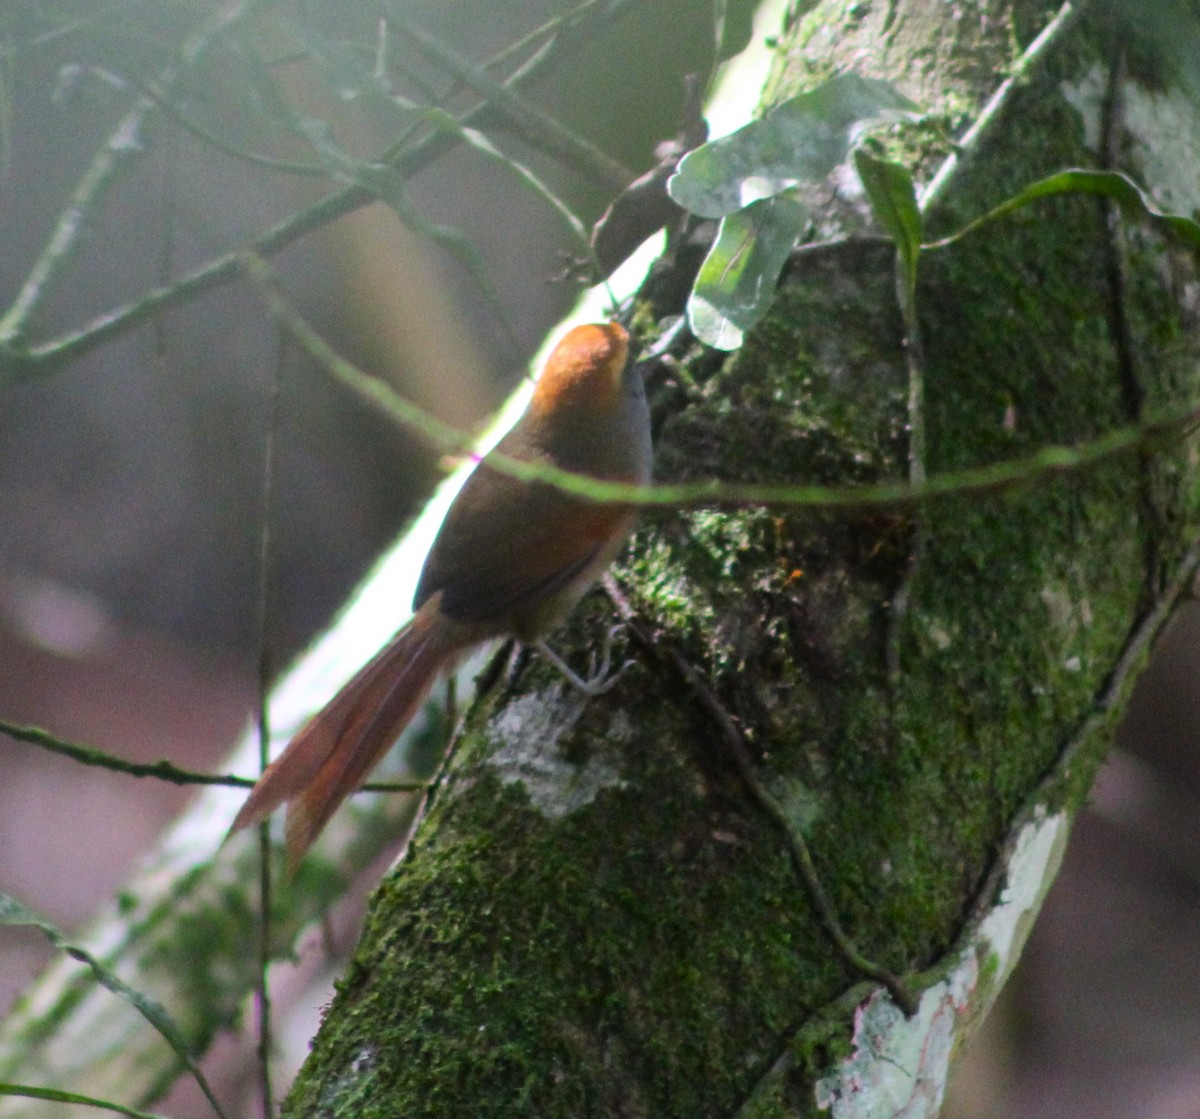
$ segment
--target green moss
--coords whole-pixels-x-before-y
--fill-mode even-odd
[[[390,918],[371,926],[336,1002],[339,1038],[327,1052],[333,1068],[359,1067],[358,1079],[340,1078],[335,1113],[361,1115],[404,1115],[509,1114],[514,1106],[542,1116],[608,1114],[636,1105],[654,1114],[723,1115],[771,1059],[776,1041],[807,998],[839,977],[835,963],[812,972],[800,966],[815,950],[803,896],[783,852],[761,858],[773,846],[762,822],[730,813],[698,791],[685,759],[648,755],[635,760],[628,787],[604,794],[591,809],[546,828],[518,786],[500,786],[481,760],[459,775],[460,790],[442,806],[432,842],[387,883],[376,907]],[[625,1070],[631,1096],[623,1098],[620,1083],[596,1093],[610,1066]],[[764,989],[757,979],[765,974],[790,978]],[[758,1050],[757,1067],[733,1055]],[[377,1053],[404,1053],[404,1060],[377,1061]],[[443,965],[447,950],[454,950],[455,969]],[[295,1108],[316,1106],[300,1094]]]
[[[1000,495],[940,502],[905,515],[840,517],[757,509],[662,512],[644,518],[621,574],[651,646],[629,646],[638,663],[611,694],[547,729],[542,759],[579,766],[601,751],[619,775],[585,806],[565,815],[545,814],[489,761],[505,732],[481,710],[468,730],[454,775],[411,857],[381,890],[366,938],[288,1112],[371,1115],[699,1116],[811,1112],[811,1082],[846,1050],[848,1011],[838,1000],[854,982],[812,912],[779,832],[741,787],[723,746],[725,730],[672,667],[681,656],[696,670],[804,835],[841,923],[862,952],[903,972],[933,966],[953,943],[1014,819],[1036,790],[1050,808],[1079,806],[1116,718],[1095,713],[1127,640],[1195,531],[1196,463],[1184,453],[1154,460],[1132,456]],[[923,259],[919,294],[929,474],[1016,457],[1048,443],[1082,442],[1132,419],[1137,401],[1176,401],[1191,380],[1191,354],[1126,370],[1115,352],[1104,213],[1094,199],[1061,199]],[[659,432],[657,477],[854,483],[907,476],[907,368],[890,251],[854,244],[805,260],[778,295],[772,314],[734,356],[695,361]],[[1015,95],[1009,119],[963,169],[933,225],[953,230],[1034,179],[1088,160],[1078,119],[1057,94],[1061,83],[1093,64],[1083,40]],[[1156,354],[1188,334],[1148,244],[1131,241],[1128,323],[1139,353]],[[962,26],[982,28],[954,82],[1004,71],[1047,7],[1024,3],[1011,19],[978,19],[1004,5],[976,4]],[[604,629],[607,612],[601,598],[588,603],[567,639]],[[558,687],[538,668],[512,683],[515,692]],[[821,5],[795,34],[817,37],[834,6]],[[932,160],[936,135],[899,136]]]

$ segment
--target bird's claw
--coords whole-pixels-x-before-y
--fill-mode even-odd
[[[539,651],[575,689],[589,697],[596,697],[609,691],[635,661],[630,658],[614,671],[610,672],[612,647],[615,635],[622,629],[623,625],[615,625],[606,632],[599,658],[593,653],[589,660],[588,676],[583,677],[578,674],[543,640],[538,641]]]

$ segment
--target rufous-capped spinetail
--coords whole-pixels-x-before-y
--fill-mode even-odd
[[[545,483],[521,481],[490,466],[486,455],[455,498],[425,562],[414,598],[414,615],[298,734],[262,775],[234,820],[231,832],[261,821],[283,802],[289,805],[285,833],[290,863],[296,864],[343,800],[357,788],[415,714],[435,679],[472,646],[502,635],[535,642],[563,619],[616,555],[632,527],[635,511],[628,506],[590,501]],[[523,462],[546,464],[597,479],[641,484],[649,481],[651,469],[650,422],[641,376],[629,363],[627,332],[619,324],[580,325],[568,332],[551,353],[524,413],[492,452]]]

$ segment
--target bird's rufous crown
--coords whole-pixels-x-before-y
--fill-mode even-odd
[[[611,407],[619,398],[622,377],[628,354],[628,333],[619,323],[593,323],[575,327],[567,333],[552,351],[536,384],[530,407],[535,412],[552,412],[560,408],[603,409]]]

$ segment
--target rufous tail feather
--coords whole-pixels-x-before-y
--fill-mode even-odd
[[[360,784],[413,717],[439,673],[453,662],[461,646],[451,639],[435,601],[430,601],[291,741],[280,756],[267,767],[234,820],[231,833],[261,821],[285,801],[288,805],[285,834],[289,865],[294,868],[337,808]]]

